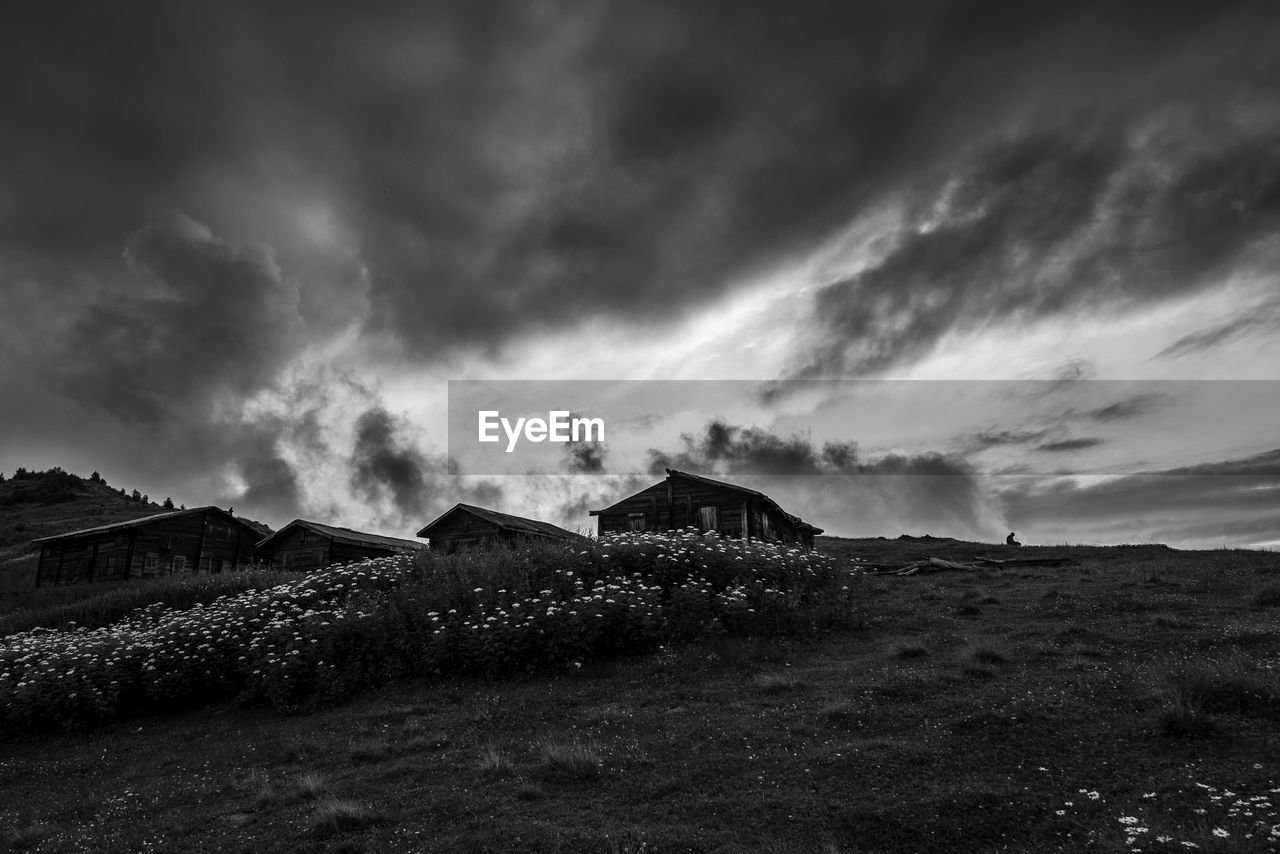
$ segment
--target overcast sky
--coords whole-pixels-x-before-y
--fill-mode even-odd
[[[57,466],[191,505],[215,503],[278,527],[296,516],[405,536],[459,500],[585,529],[587,512],[651,481],[636,459],[742,478],[832,534],[897,536],[900,532],[994,539],[1014,529],[1024,541],[1280,546],[1280,286],[1280,6],[1272,2],[635,2],[519,3],[37,3],[9,13],[0,41],[0,471]],[[739,380],[737,397],[691,408],[653,399],[645,418],[602,455],[570,450],[561,475],[450,477],[445,466],[448,379]],[[1036,391],[977,408],[918,390],[875,405],[835,379],[1032,380]],[[779,453],[802,464],[770,476]]]

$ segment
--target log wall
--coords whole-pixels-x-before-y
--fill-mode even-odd
[[[116,580],[174,574],[213,573],[247,568],[255,561],[254,545],[261,535],[246,524],[209,511],[170,517],[133,526],[42,543],[36,585]]]

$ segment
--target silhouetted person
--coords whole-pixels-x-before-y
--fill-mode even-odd
[[[1006,539],[1006,544],[1012,546],[1018,546],[1022,545],[1015,539],[1015,533],[1011,532]]]

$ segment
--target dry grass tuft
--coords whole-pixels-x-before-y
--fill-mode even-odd
[[[363,803],[348,799],[329,798],[318,803],[311,819],[311,830],[318,835],[327,836],[339,832],[362,829],[376,823],[377,817],[373,810]]]
[[[992,667],[975,664],[971,664],[963,667],[963,673],[971,679],[984,680],[994,679],[998,674]]]
[[[890,651],[892,656],[900,660],[907,660],[921,658],[928,655],[928,649],[921,645],[902,642],[894,645]]]
[[[269,775],[259,769],[254,769],[248,774],[247,784],[254,794],[254,801],[259,806],[263,806],[277,802],[281,799],[281,795],[272,782]]]
[[[359,762],[372,762],[384,759],[390,754],[390,744],[384,739],[363,739],[352,743],[347,752],[350,758]]]
[[[755,685],[762,691],[766,693],[783,693],[804,687],[803,681],[795,673],[787,671],[758,674],[754,680]]]
[[[539,769],[544,776],[557,777],[564,777],[581,780],[593,779],[599,776],[603,762],[594,742],[567,741],[559,739],[551,739],[543,743],[540,753],[540,762]]]
[[[521,800],[530,802],[539,801],[546,799],[547,795],[546,791],[534,784],[525,783],[519,786],[516,792],[516,796]]]
[[[1004,663],[1008,660],[1006,655],[1001,651],[995,648],[988,646],[977,646],[970,652],[970,658],[975,662],[983,664],[999,664]]]
[[[478,770],[485,774],[492,776],[509,776],[515,772],[515,766],[511,759],[491,746],[482,750],[477,765]]]
[[[293,785],[294,792],[300,799],[309,800],[318,798],[326,792],[327,784],[321,775],[313,771],[307,771],[299,774],[294,778]]]
[[[856,728],[860,722],[860,717],[857,708],[848,703],[831,703],[820,708],[817,712],[817,719],[828,726],[838,728]]]

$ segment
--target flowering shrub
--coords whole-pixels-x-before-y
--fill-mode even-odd
[[[399,559],[379,559],[333,569],[271,588],[227,596],[189,610],[172,610],[157,604],[112,625],[95,629],[37,630],[7,637],[0,647],[0,720],[15,726],[78,725],[114,716],[135,707],[185,707],[236,696],[257,676],[274,672],[270,663],[304,639],[302,632],[321,613],[340,621],[348,617],[348,600],[357,601],[357,592],[378,593],[400,585],[410,574]]]
[[[820,555],[774,545],[735,541],[689,530],[667,534],[624,534],[576,545],[540,544],[526,548],[448,556],[390,557],[333,567],[266,589],[244,591],[181,611],[155,604],[109,626],[56,631],[36,629],[0,640],[0,722],[9,727],[76,726],[110,718],[137,708],[184,708],[230,699],[266,703],[284,711],[324,703],[405,673],[500,673],[572,667],[597,657],[644,652],[672,639],[691,640],[712,631],[743,635],[795,635],[849,625],[854,619],[859,576]]]

